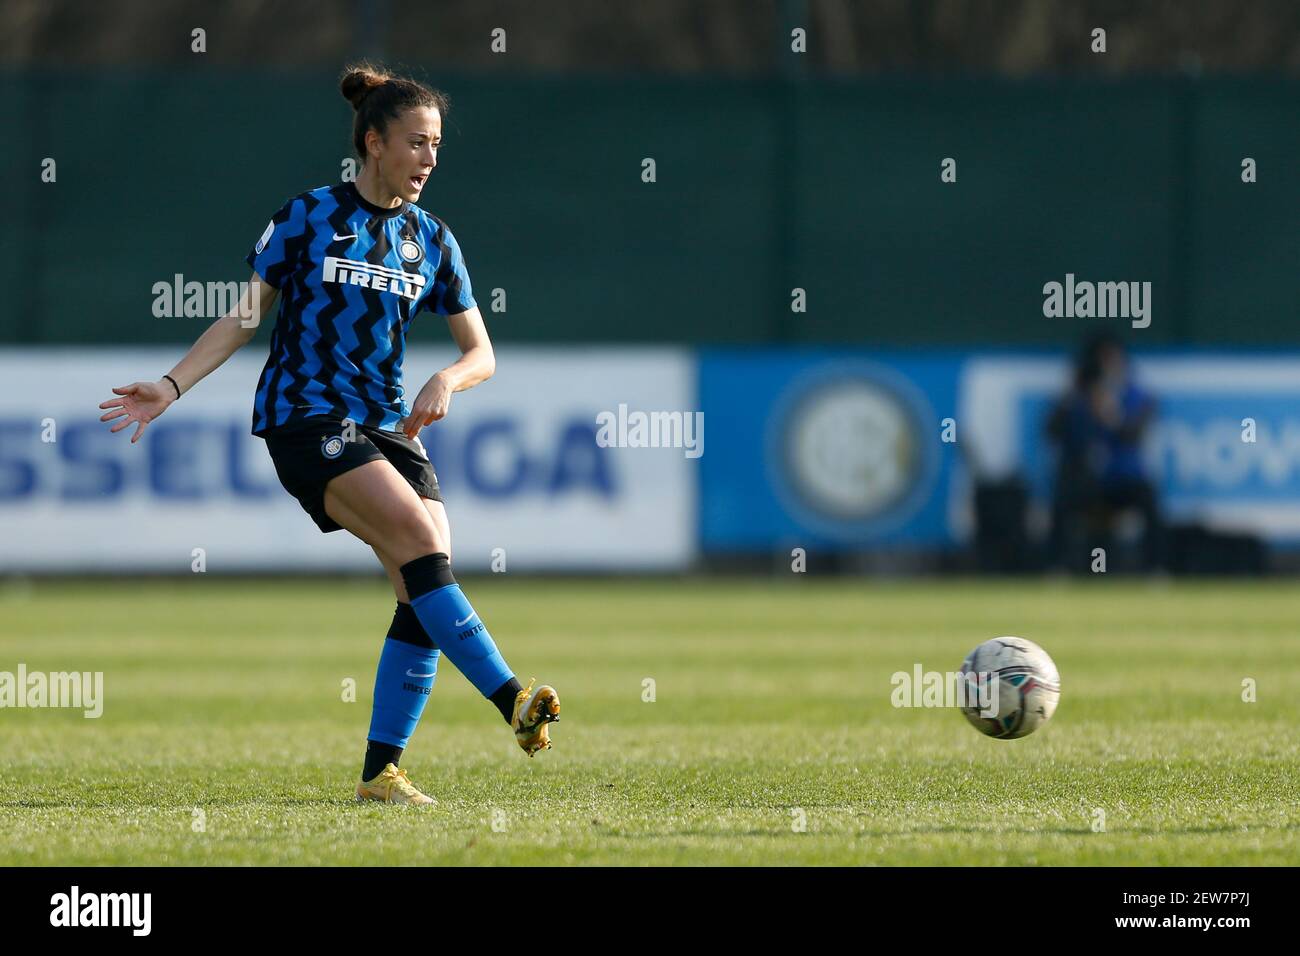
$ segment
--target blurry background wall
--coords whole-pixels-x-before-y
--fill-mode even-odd
[[[125,375],[145,353],[94,352],[108,345],[184,349],[215,316],[156,318],[156,283],[246,279],[243,256],[285,197],[347,176],[350,113],[334,83],[343,61],[365,54],[410,71],[451,94],[445,149],[422,203],[457,231],[495,342],[564,375],[566,349],[621,345],[632,364],[647,346],[672,349],[660,408],[704,408],[716,439],[700,462],[678,461],[687,504],[660,566],[685,566],[702,556],[783,555],[803,541],[827,552],[866,556],[973,546],[990,482],[1018,482],[1011,524],[1039,538],[1054,459],[1040,432],[1045,399],[1069,384],[1068,359],[1088,331],[1110,328],[1168,390],[1145,450],[1163,498],[1187,520],[1295,541],[1290,516],[1300,504],[1300,431],[1285,353],[1261,385],[1260,363],[1297,343],[1300,188],[1291,172],[1300,149],[1300,6],[1290,3],[918,0],[914,2],[516,3],[379,0],[225,4],[8,0],[0,5],[0,91],[6,142],[0,161],[7,219],[0,340],[14,369],[41,362],[33,387],[58,376],[59,349],[77,349],[77,401],[93,408],[93,356]],[[41,401],[7,400],[0,428],[0,507],[13,517],[67,511],[69,500],[149,500],[181,441],[140,471],[103,435],[53,451],[40,444]],[[554,466],[573,450],[572,414],[617,406],[618,391],[573,398],[557,420],[531,421],[521,377],[492,383],[517,406],[506,427],[465,400],[466,434],[465,497],[485,509],[543,508],[502,494],[514,475]],[[787,447],[771,436],[791,426],[792,387],[825,382],[831,400],[801,435],[865,421],[862,461],[841,463],[849,489],[826,488],[825,515],[800,502]],[[1043,316],[1043,285],[1066,279],[1151,282],[1152,324]],[[887,494],[860,471],[903,450],[912,456],[888,480],[924,487],[924,496]],[[241,430],[243,382],[212,415]],[[247,488],[234,479],[186,492],[234,502]],[[1249,448],[1233,437],[1245,417],[1261,421],[1263,441]],[[416,323],[412,344],[446,348],[444,331]],[[847,358],[870,388],[837,394]],[[219,474],[240,458],[217,442],[205,453]],[[634,514],[635,481],[609,483]],[[865,511],[845,516],[832,499],[842,490]],[[937,443],[947,417],[966,442]],[[1018,382],[1021,393],[989,395],[989,382]],[[956,159],[957,182],[941,182],[941,161]],[[806,31],[806,54],[791,51],[793,29]],[[57,160],[57,182],[41,180],[44,160]],[[598,549],[572,556],[574,567],[599,561]],[[1106,29],[1106,52],[1092,52],[1096,27]],[[13,546],[7,565],[22,568],[27,551]],[[1256,163],[1257,181],[1242,182],[1244,159]],[[552,481],[554,495],[592,493]],[[642,180],[645,159],[655,160],[655,182]],[[968,551],[965,568],[988,562]]]

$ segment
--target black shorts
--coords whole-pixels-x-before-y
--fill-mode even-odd
[[[435,472],[421,443],[400,433],[362,425],[354,425],[354,441],[344,441],[342,420],[334,417],[310,417],[273,428],[263,435],[281,484],[294,496],[323,532],[339,531],[342,527],[325,513],[324,493],[327,483],[335,477],[370,461],[387,459],[421,497],[437,501],[442,500]]]

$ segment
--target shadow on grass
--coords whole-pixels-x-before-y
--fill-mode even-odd
[[[117,800],[42,800],[38,799],[0,800],[0,809],[52,809],[140,811],[144,810],[189,812],[196,808],[202,809],[265,806],[290,807],[331,807],[344,808],[361,806],[350,796],[331,795],[311,798],[294,797],[247,799],[234,798],[226,799],[214,799],[208,798],[185,801],[162,803],[135,802],[127,803]]]
[[[1098,838],[1125,836],[1157,836],[1280,833],[1300,830],[1300,824],[1274,825],[1259,824],[1244,828],[1240,825],[1171,828],[1137,827],[1112,828],[1102,833],[1095,833],[1088,827],[1003,827],[995,829],[969,826],[922,826],[899,830],[888,830],[864,828],[820,831],[813,829],[801,832],[784,829],[757,829],[741,830],[694,828],[629,832],[592,827],[592,832],[601,837],[634,840],[650,840],[675,837],[690,838],[724,838],[757,837],[777,838],[818,836],[828,838],[878,839],[947,834],[975,837],[1004,837],[1010,835],[1037,837],[1053,835]]]
[[[895,837],[942,833],[999,836],[1014,834],[1030,836],[1053,835],[1096,837],[1141,835],[1146,836],[1203,835],[1226,833],[1284,832],[1300,830],[1300,824],[1287,824],[1283,825],[1261,824],[1247,826],[1226,824],[1217,826],[1162,827],[1134,826],[1113,827],[1096,834],[1087,826],[1027,827],[1000,827],[995,829],[978,827],[944,826],[922,826],[899,830],[876,830],[866,829],[856,832],[857,836]]]

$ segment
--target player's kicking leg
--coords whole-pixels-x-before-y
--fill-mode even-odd
[[[515,733],[518,744],[530,755],[550,747],[548,725],[559,717],[559,697],[552,686],[522,688],[451,572],[447,539],[420,497],[387,462],[373,461],[332,479],[325,491],[325,510],[336,522],[376,549],[391,576],[400,576],[398,613],[408,608],[430,648],[403,647],[401,641],[386,641],[376,685],[377,714],[386,658],[392,656],[395,670],[412,663],[414,653],[423,653],[432,659],[415,661],[421,671],[435,671],[438,653],[445,654],[477,689],[494,704]],[[359,798],[411,803],[432,802],[412,786],[394,760],[376,778],[365,776],[357,791]],[[375,738],[373,721],[367,770],[382,757],[378,749],[385,746],[404,747],[423,706],[412,713],[403,705],[395,715],[402,718],[392,733]]]

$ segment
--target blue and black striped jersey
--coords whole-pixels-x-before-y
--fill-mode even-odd
[[[245,261],[269,284],[279,289],[281,302],[266,363],[259,380],[254,404],[253,435],[261,435],[271,428],[309,416],[330,415],[389,430],[410,411],[403,398],[402,371],[406,333],[411,319],[423,308],[445,316],[463,313],[476,305],[462,253],[450,230],[442,221],[409,202],[388,210],[365,201],[352,182],[319,188],[292,198],[274,216]]]

